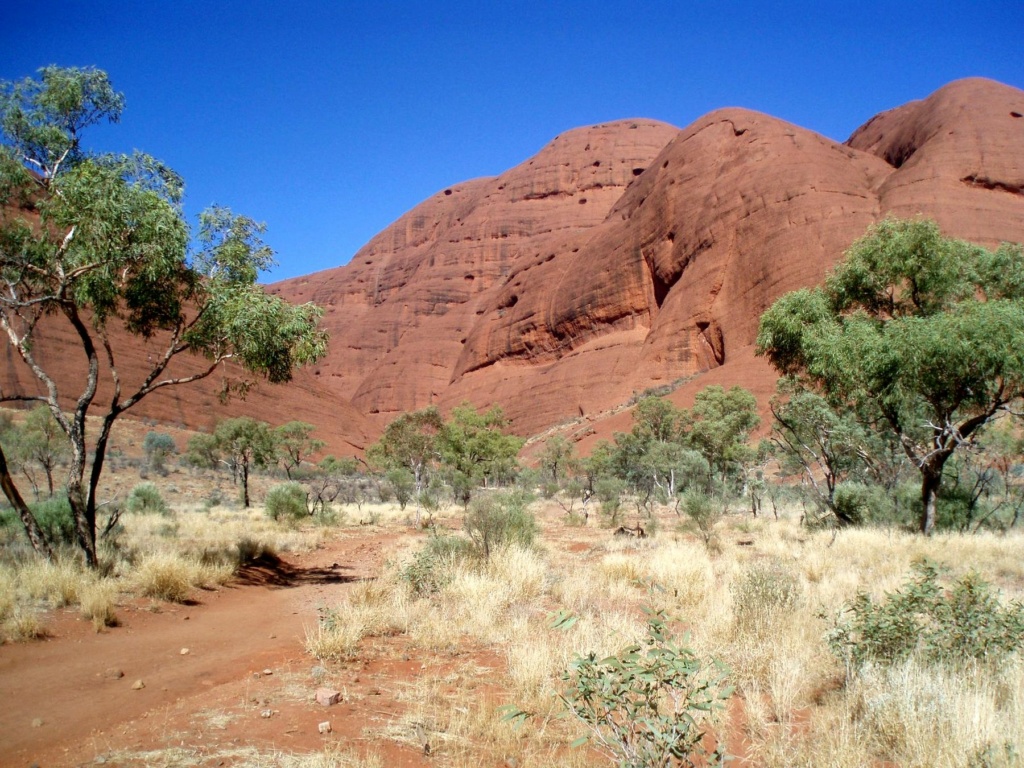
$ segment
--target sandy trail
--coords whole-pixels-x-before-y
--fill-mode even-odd
[[[155,604],[156,611],[148,609],[152,601],[137,601],[118,610],[121,626],[98,634],[71,609],[59,611],[46,621],[53,637],[44,641],[0,646],[0,766],[79,764],[94,759],[92,749],[108,734],[147,730],[127,725],[155,713],[199,709],[217,698],[217,693],[283,663],[312,665],[301,649],[306,628],[315,624],[317,606],[336,602],[349,582],[377,575],[385,542],[394,536],[380,533],[332,541],[324,548],[277,563],[265,563],[245,571],[240,578],[221,589],[196,591],[193,605]],[[131,686],[140,679],[145,687],[137,691]]]

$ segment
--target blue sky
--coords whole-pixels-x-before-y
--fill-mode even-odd
[[[653,117],[681,127],[722,105],[755,108],[842,141],[872,114],[927,95],[952,79],[979,75],[1024,88],[1024,6],[1017,0],[1002,2],[684,2],[390,2],[208,2],[142,0],[119,2],[5,2],[0,10],[0,80],[21,79],[47,64],[104,68],[128,101],[121,124],[93,132],[93,147],[117,151],[144,150],[173,166],[186,179],[190,215],[215,202],[265,222],[280,265],[264,279],[275,280],[345,264],[366,241],[422,199],[461,180],[500,173],[524,160],[565,129],[628,117]]]

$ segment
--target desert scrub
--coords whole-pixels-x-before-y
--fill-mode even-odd
[[[118,625],[119,621],[116,614],[116,608],[119,592],[117,582],[108,579],[93,581],[82,589],[79,596],[79,607],[82,617],[92,622],[94,628],[97,632],[106,627],[113,627]]]
[[[864,591],[845,606],[828,637],[830,649],[851,668],[861,668],[868,660],[890,665],[916,654],[929,661],[954,664],[969,660],[998,662],[1024,648],[1024,603],[1014,601],[1004,605],[987,582],[975,573],[967,573],[947,588],[939,584],[939,567],[927,559],[913,563],[911,579],[877,603]]]
[[[354,585],[347,600],[335,608],[320,608],[316,626],[306,630],[305,647],[307,653],[320,660],[346,660],[354,656],[359,643],[364,637],[397,634],[407,630],[406,615],[406,590],[401,582],[386,579],[378,581],[368,581]]]
[[[400,578],[408,583],[413,593],[418,596],[427,596],[435,593],[452,581],[454,568],[475,557],[475,550],[471,541],[461,537],[434,533],[430,536],[424,546],[414,554],[413,559],[400,572]]]
[[[179,603],[187,600],[193,588],[209,586],[226,582],[234,573],[234,568],[229,565],[207,565],[194,558],[172,553],[155,553],[142,558],[128,577],[132,590],[143,596]]]
[[[127,511],[136,514],[148,513],[153,514],[166,515],[170,513],[170,509],[164,500],[157,486],[151,482],[144,482],[136,485],[130,493],[125,503]]]
[[[474,498],[465,519],[465,529],[478,552],[485,559],[489,559],[494,551],[513,545],[525,548],[532,546],[537,534],[537,526],[536,519],[527,509],[530,500],[529,495],[521,491],[509,491],[492,493]]]
[[[690,649],[676,641],[669,630],[665,613],[649,610],[646,636],[612,656],[601,659],[593,652],[575,659],[562,678],[567,687],[558,695],[569,714],[586,727],[588,734],[573,743],[579,747],[588,742],[623,768],[710,765],[724,765],[725,757],[721,744],[709,752],[705,743],[707,727],[713,714],[723,708],[733,689],[723,686],[726,671],[718,662],[704,662]]]
[[[300,483],[292,481],[273,486],[267,493],[265,508],[266,515],[276,521],[283,522],[287,521],[296,522],[309,516],[306,490]]]

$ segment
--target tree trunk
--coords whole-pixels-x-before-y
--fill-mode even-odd
[[[53,553],[41,529],[14,483],[11,477],[2,446],[0,446],[0,486],[11,504],[18,513],[26,533],[33,550],[51,560],[53,559]]]
[[[931,535],[934,531],[936,519],[937,501],[937,494],[941,483],[942,469],[941,464],[938,468],[928,467],[922,469],[922,510],[920,522],[920,530],[925,535]]]
[[[96,569],[98,564],[96,544],[95,510],[90,510],[83,493],[81,480],[76,479],[68,483],[67,489],[69,502],[75,522],[75,530],[77,542],[85,555],[86,565],[91,569]]]
[[[241,479],[243,491],[243,504],[244,508],[249,508],[250,504],[250,501],[248,485],[248,463],[243,461],[241,464]]]

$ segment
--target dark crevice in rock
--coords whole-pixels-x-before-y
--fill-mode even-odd
[[[1015,184],[992,179],[978,174],[972,174],[962,178],[961,182],[969,186],[982,188],[992,190],[996,190],[1018,195],[1024,195],[1024,184],[1020,183]]]
[[[905,143],[889,148],[883,156],[883,159],[892,166],[898,169],[917,151],[917,146],[910,143]]]

